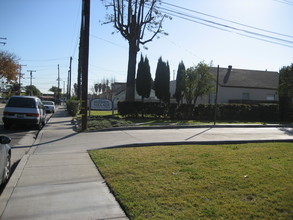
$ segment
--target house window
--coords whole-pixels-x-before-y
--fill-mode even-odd
[[[250,94],[248,93],[243,93],[242,96],[242,100],[249,100],[250,98]]]
[[[269,94],[266,96],[266,100],[270,101],[274,101],[275,99],[275,95],[273,94]]]

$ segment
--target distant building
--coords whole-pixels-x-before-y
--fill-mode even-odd
[[[278,90],[279,84],[279,72],[265,71],[248,70],[238,69],[233,69],[229,75],[227,72],[227,68],[220,68],[219,73],[218,103],[241,103],[246,104],[278,102],[279,100]],[[216,76],[217,72],[217,68],[211,68],[212,73]]]
[[[219,68],[218,104],[231,103],[241,103],[245,104],[266,103],[277,103],[279,100],[278,90],[279,82],[279,73],[270,71],[260,71],[254,70],[236,69],[232,68],[231,74],[227,73],[227,68]],[[215,104],[215,93],[203,97],[199,97],[196,104]],[[171,81],[170,86],[171,98],[175,92],[176,86],[176,81]],[[211,67],[211,71],[216,80],[217,74],[217,67]]]
[[[254,104],[261,103],[278,103],[279,99],[278,91],[279,83],[279,73],[271,71],[264,71],[240,69],[232,68],[231,74],[227,73],[227,68],[219,68],[218,102],[219,104],[232,103]],[[110,99],[114,98],[114,106],[116,107],[118,101],[124,101],[125,99],[126,83],[119,83],[117,82],[112,84],[112,90],[99,95],[98,97]],[[215,93],[203,97],[199,97],[196,104],[215,104]],[[170,92],[171,102],[176,102],[175,98],[173,98],[176,88],[176,81],[170,81]],[[155,91],[151,89],[151,94],[149,98],[144,100],[146,102],[157,102],[159,101],[155,95]],[[211,71],[214,75],[216,80],[217,72],[217,67],[211,67]],[[135,92],[135,101],[141,101],[141,97]]]

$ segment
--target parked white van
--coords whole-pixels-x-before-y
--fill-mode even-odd
[[[38,97],[28,96],[12,96],[8,101],[4,109],[3,117],[2,119],[4,123],[4,127],[5,129],[9,129],[13,124],[22,124],[35,126],[37,129],[41,129],[44,124],[45,124],[46,118],[46,112],[44,106],[42,102]]]

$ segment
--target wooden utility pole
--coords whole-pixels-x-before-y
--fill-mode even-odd
[[[217,67],[217,72],[216,87],[216,94],[215,98],[214,113],[214,125],[216,125],[217,115],[218,96],[218,92],[219,78],[219,64]],[[227,70],[227,74],[225,75],[229,75],[230,74],[232,70],[232,66],[230,65],[229,65]]]
[[[57,79],[58,83],[57,96],[57,102],[59,102],[60,98],[60,79],[61,81],[60,76],[59,63],[58,65],[58,78]]]
[[[217,109],[218,95],[218,89],[219,75],[219,64],[217,67],[217,71],[216,86],[216,94],[215,98],[214,113],[214,125],[216,125],[216,121]]]
[[[22,78],[24,74],[21,73],[22,67],[23,66],[28,66],[26,65],[21,65],[20,63],[19,68],[19,95],[21,95],[21,78]]]
[[[67,95],[67,99],[70,99],[71,97],[71,79],[72,65],[72,57],[70,57],[70,64],[68,74],[68,82]]]
[[[32,94],[32,80],[33,78],[32,73],[37,71],[35,70],[27,70],[27,72],[30,72],[30,88],[31,86],[30,91],[30,97]]]
[[[7,42],[0,41],[0,45],[1,44],[5,45],[6,43]],[[1,40],[7,40],[7,38],[0,37]]]
[[[83,47],[82,52],[82,105],[81,110],[82,116],[82,131],[86,130],[87,128],[87,124],[88,104],[88,70],[89,50],[89,39],[90,19],[90,0],[83,0],[82,15],[82,34],[81,38],[83,42],[82,45]]]

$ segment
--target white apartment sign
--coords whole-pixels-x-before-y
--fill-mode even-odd
[[[91,110],[112,110],[112,101],[107,99],[93,99],[91,102]]]

